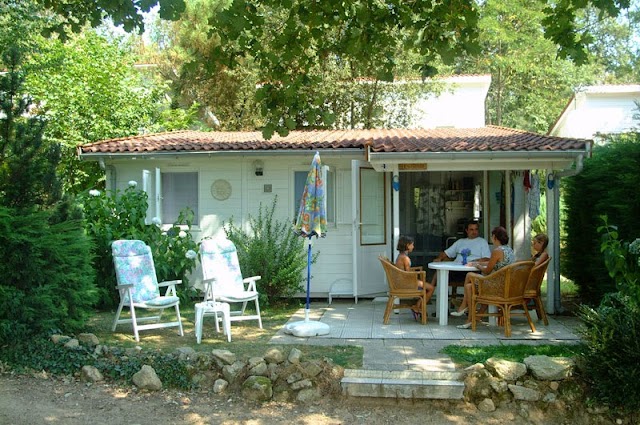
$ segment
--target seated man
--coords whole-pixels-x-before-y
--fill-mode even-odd
[[[479,224],[476,220],[471,220],[466,223],[465,230],[467,237],[455,241],[452,246],[446,249],[438,255],[434,262],[449,261],[453,261],[462,262],[461,250],[468,249],[470,253],[467,258],[468,262],[488,261],[491,255],[491,251],[487,242],[484,238],[479,237]],[[466,272],[450,272],[450,282],[464,282]],[[436,285],[437,274],[434,274],[431,284]]]

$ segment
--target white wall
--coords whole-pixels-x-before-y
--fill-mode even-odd
[[[628,86],[592,86],[576,94],[550,133],[555,136],[593,139],[597,133],[618,133],[625,132],[640,126],[639,121],[632,118],[638,111],[635,102],[640,101],[640,85],[630,85]]]
[[[417,102],[414,113],[414,128],[434,128],[443,127],[466,128],[479,128],[485,126],[485,100],[490,84],[490,76],[477,76],[475,77],[455,77],[445,80],[446,87],[439,96],[429,95]]]
[[[215,156],[210,159],[128,160],[115,162],[115,172],[111,168],[117,190],[124,190],[130,180],[136,180],[141,188],[143,168],[151,171],[152,178],[151,187],[155,187],[155,168],[159,167],[162,172],[198,172],[199,211],[198,224],[191,229],[197,241],[205,237],[224,236],[223,224],[233,217],[235,224],[246,223],[249,215],[257,216],[261,204],[268,209],[277,195],[278,199],[275,216],[293,224],[298,207],[294,206],[293,179],[294,170],[308,172],[314,152],[305,152],[298,156],[265,156],[261,157]],[[326,296],[332,283],[342,279],[351,279],[352,273],[350,160],[363,158],[357,156],[341,157],[337,155],[321,154],[323,164],[332,167],[336,176],[336,223],[329,223],[327,236],[314,241],[312,253],[320,252],[316,263],[312,265],[311,293]],[[232,188],[231,196],[224,201],[216,200],[211,193],[211,184],[218,179],[228,180]],[[258,159],[264,163],[263,176],[256,176],[253,163]],[[196,270],[191,281],[198,285],[200,281],[200,272]],[[157,215],[153,200],[149,200],[153,215]],[[271,185],[271,192],[265,192],[265,185]]]

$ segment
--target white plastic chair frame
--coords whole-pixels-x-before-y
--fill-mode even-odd
[[[240,269],[235,245],[229,240],[218,240],[206,239],[201,242],[200,252],[205,286],[205,301],[209,301],[229,303],[231,307],[230,322],[238,321],[257,320],[261,330],[263,327],[260,313],[259,298],[256,282],[261,279],[261,275],[243,278]],[[253,301],[255,305],[256,314],[246,314],[247,303]],[[242,304],[240,308],[234,309],[234,305]]]
[[[158,283],[150,247],[140,240],[119,240],[112,243],[112,249],[114,264],[116,271],[117,284],[116,288],[120,296],[120,301],[112,327],[112,331],[116,330],[118,324],[132,324],[135,340],[139,342],[139,331],[153,329],[172,327],[178,327],[180,336],[184,336],[179,307],[179,300],[177,296],[175,286],[182,283],[180,279]],[[172,306],[175,310],[177,320],[168,322],[161,322],[163,310]],[[157,315],[146,317],[137,317],[136,308],[141,309],[157,311]],[[121,319],[120,316],[125,306],[130,308],[130,318]],[[166,288],[165,294],[161,295],[160,288]],[[152,321],[156,323],[140,324]]]

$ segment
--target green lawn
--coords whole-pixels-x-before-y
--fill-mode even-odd
[[[451,357],[454,362],[460,367],[466,367],[476,363],[483,363],[489,358],[494,357],[517,362],[523,362],[524,358],[533,355],[546,355],[552,357],[573,357],[583,351],[585,347],[581,344],[571,345],[533,345],[519,344],[517,345],[498,345],[475,347],[465,347],[452,345],[446,347],[441,351]]]

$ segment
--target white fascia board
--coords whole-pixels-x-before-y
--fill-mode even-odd
[[[520,170],[539,169],[562,170],[569,167],[582,155],[586,155],[586,151],[541,152],[532,151],[530,152],[493,152],[439,153],[369,153],[369,161],[377,171],[389,171],[398,170],[401,164],[426,164],[424,171],[471,171],[494,170]]]

